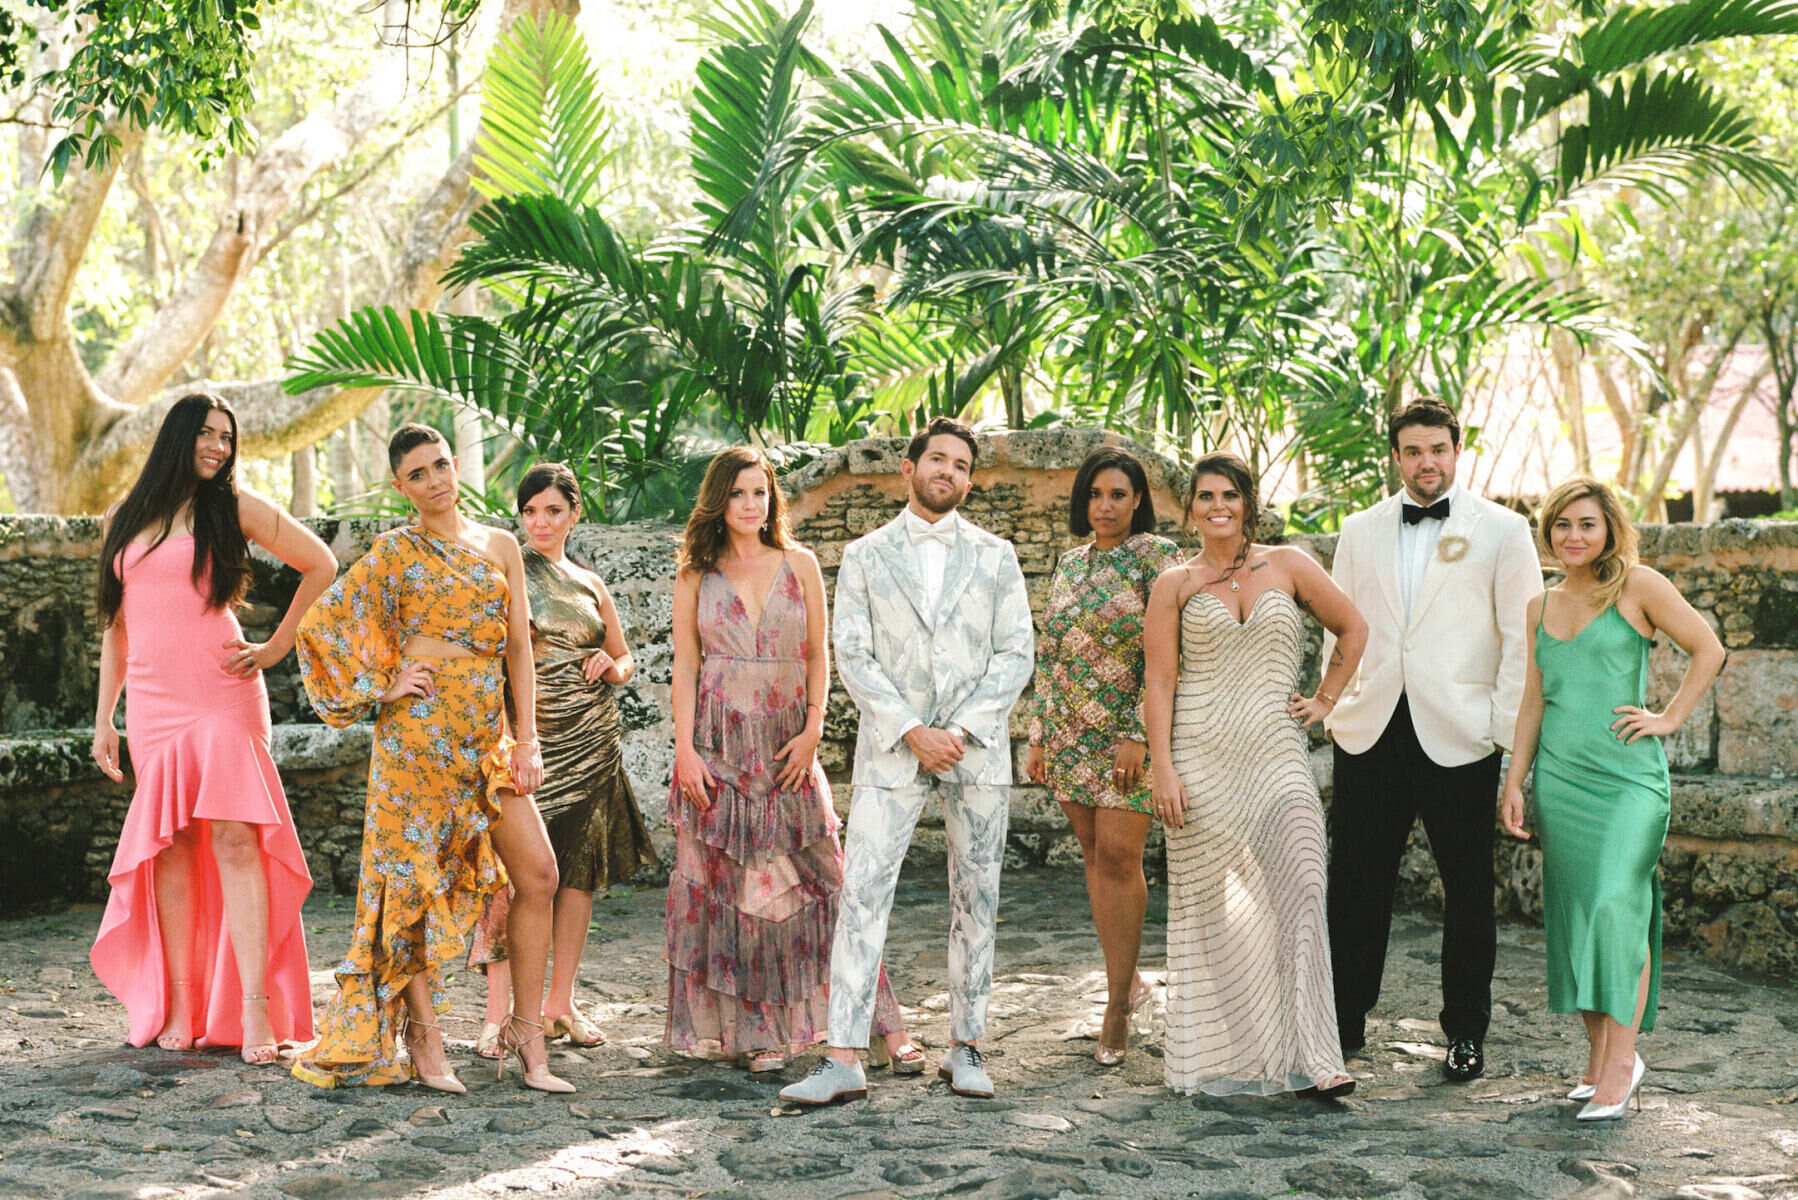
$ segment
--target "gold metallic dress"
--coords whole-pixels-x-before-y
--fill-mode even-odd
[[[522,551],[532,615],[532,653],[535,666],[537,723],[544,764],[544,783],[532,796],[547,826],[557,859],[560,887],[592,892],[623,881],[657,860],[622,761],[620,715],[611,684],[587,682],[583,663],[603,648],[608,630],[601,615],[599,591],[528,547]]]

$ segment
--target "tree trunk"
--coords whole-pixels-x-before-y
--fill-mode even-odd
[[[1549,346],[1560,389],[1556,398],[1574,455],[1576,473],[1591,476],[1592,469],[1584,407],[1582,364],[1578,344],[1569,332],[1558,328],[1549,330]]]
[[[370,81],[325,117],[307,119],[267,146],[250,165],[236,204],[224,214],[205,255],[168,302],[119,352],[104,371],[105,383],[135,403],[122,404],[88,375],[75,350],[67,309],[77,270],[105,205],[114,175],[143,137],[141,130],[119,128],[121,142],[106,171],[73,171],[57,195],[28,210],[14,239],[15,282],[0,292],[0,393],[0,465],[22,507],[69,513],[100,511],[127,487],[168,409],[178,397],[203,385],[228,396],[239,410],[240,453],[254,458],[285,455],[316,442],[362,413],[377,392],[322,389],[287,397],[278,382],[207,382],[156,392],[204,340],[254,254],[309,177],[343,154],[344,140],[369,121],[386,84]],[[476,135],[418,208],[402,250],[402,266],[385,300],[399,308],[430,308],[442,292],[438,279],[469,237],[467,219],[480,201],[469,184]],[[570,0],[506,0],[501,31],[520,15],[575,10]]]
[[[1705,448],[1701,422],[1694,430],[1693,439],[1695,463],[1697,467],[1694,488],[1694,521],[1707,522],[1715,496],[1715,486],[1718,469],[1736,425],[1749,400],[1757,395],[1761,384],[1770,372],[1770,363],[1764,362],[1738,392],[1723,423],[1707,453]]]
[[[295,451],[291,459],[292,489],[289,508],[293,516],[301,518],[309,518],[318,515],[315,447],[308,446]]]

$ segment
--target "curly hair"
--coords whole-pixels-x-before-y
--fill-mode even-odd
[[[770,489],[769,516],[759,532],[763,544],[785,550],[797,546],[787,526],[786,501],[771,465],[763,452],[753,446],[739,445],[722,450],[711,460],[701,484],[697,501],[687,523],[678,559],[679,569],[703,572],[714,567],[729,541],[723,517],[731,491],[739,472],[757,466],[766,473]]]
[[[1555,487],[1543,501],[1537,517],[1537,530],[1542,549],[1554,558],[1551,533],[1554,524],[1571,504],[1589,498],[1599,506],[1606,526],[1606,545],[1589,566],[1597,584],[1595,592],[1601,611],[1616,604],[1620,598],[1631,570],[1638,563],[1638,536],[1635,526],[1613,490],[1603,483],[1590,477],[1574,477]]]

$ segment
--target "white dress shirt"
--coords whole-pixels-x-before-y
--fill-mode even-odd
[[[908,507],[905,513],[907,531],[912,549],[916,557],[927,610],[934,615],[941,592],[950,549],[959,533],[959,516],[952,511],[933,523],[924,519]]]
[[[1443,520],[1425,519],[1409,525],[1404,522],[1402,504],[1398,516],[1400,526],[1396,545],[1398,581],[1405,614],[1408,621],[1430,561],[1434,557],[1444,524]],[[1456,504],[1463,503],[1459,484],[1453,486],[1439,498],[1449,500],[1451,513]],[[1404,497],[1406,503],[1416,504],[1418,499],[1407,490]]]

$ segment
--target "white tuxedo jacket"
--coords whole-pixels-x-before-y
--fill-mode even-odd
[[[902,512],[898,518],[846,546],[836,581],[833,636],[838,674],[861,711],[852,779],[856,786],[901,787],[916,782],[921,768],[904,735],[912,726],[960,726],[967,734],[961,763],[941,778],[953,782],[1003,787],[1013,780],[1008,717],[1034,667],[1034,630],[1024,581],[1012,544],[964,521],[948,555],[935,611],[926,610],[923,585]]]
[[[1397,546],[1404,492],[1344,520],[1331,572],[1369,625],[1369,639],[1357,672],[1325,723],[1337,745],[1355,755],[1368,751],[1384,732],[1402,694],[1406,696],[1419,743],[1432,762],[1455,767],[1486,757],[1497,747],[1510,749],[1526,674],[1525,612],[1529,600],[1543,590],[1542,574],[1529,522],[1520,514],[1457,488],[1436,549],[1418,589],[1407,621],[1400,590]],[[1323,652],[1326,664],[1335,640],[1326,635]]]

